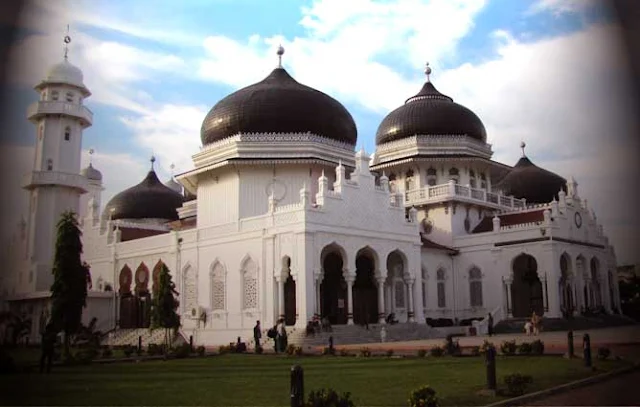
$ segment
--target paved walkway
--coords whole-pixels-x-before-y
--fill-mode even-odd
[[[561,394],[557,394],[528,403],[525,405],[536,406],[640,406],[640,391],[637,390],[640,383],[640,370],[635,371],[619,376],[617,376],[603,382],[592,384],[588,386],[571,390]]]

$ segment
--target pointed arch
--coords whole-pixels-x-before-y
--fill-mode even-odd
[[[119,275],[119,291],[120,295],[126,294],[130,294],[131,290],[131,284],[133,280],[133,274],[129,266],[126,263],[122,268]]]
[[[135,275],[135,293],[139,294],[148,292],[149,274],[148,266],[142,261],[136,270]]]
[[[155,297],[158,293],[160,281],[160,274],[163,268],[164,264],[164,263],[160,258],[152,270],[152,284],[153,282],[152,291],[152,292]]]
[[[442,267],[439,267],[436,272],[437,288],[437,302],[438,308],[446,308],[446,269]]]
[[[227,270],[224,264],[219,259],[215,259],[211,265],[209,273],[210,283],[210,303],[212,311],[223,311],[227,309],[226,299],[226,282]]]
[[[243,284],[242,285],[242,299],[243,309],[258,309],[258,268],[257,264],[253,259],[250,254],[246,254],[241,263],[241,272]]]
[[[181,278],[181,286],[182,291],[181,296],[183,298],[184,306],[184,312],[192,317],[197,317],[198,306],[197,301],[197,288],[195,270],[188,261],[182,269]]]
[[[469,286],[470,302],[470,307],[483,307],[483,294],[482,273],[480,268],[476,265],[472,265],[468,271]]]

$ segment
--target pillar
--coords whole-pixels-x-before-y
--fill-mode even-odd
[[[352,289],[356,278],[355,274],[349,273],[348,270],[344,270],[343,273],[345,280],[347,284],[347,319],[348,317],[347,325],[354,325],[353,318],[353,300]]]
[[[385,284],[386,276],[377,276],[376,279],[378,286],[378,309],[379,313],[378,316],[378,320],[380,324],[385,324],[385,303],[384,299],[385,293]]]
[[[504,280],[504,286],[506,289],[505,304],[505,315],[509,317],[512,317],[512,297],[511,299],[512,294],[511,290],[512,286],[512,279],[513,278],[509,277]]]
[[[321,307],[321,301],[320,288],[323,278],[323,274],[320,273],[322,272],[316,272],[315,275],[315,295],[316,293],[315,299],[316,297],[315,315],[317,318],[321,317],[322,312]]]
[[[415,308],[413,290],[413,286],[415,282],[415,278],[410,276],[407,280],[406,278],[405,281],[408,286],[408,322],[415,322],[414,311]]]
[[[279,313],[278,319],[284,319],[285,315],[284,304],[285,303],[284,296],[284,280],[282,275],[277,275],[276,278],[278,286],[278,315]]]

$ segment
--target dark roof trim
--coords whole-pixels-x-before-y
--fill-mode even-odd
[[[425,248],[429,249],[442,250],[447,252],[452,255],[456,255],[460,252],[458,250],[444,245],[439,244],[425,237],[425,236],[422,232],[420,235],[422,243],[422,247]]]

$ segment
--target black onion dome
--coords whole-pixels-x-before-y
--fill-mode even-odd
[[[560,176],[556,174],[536,166],[524,155],[510,171],[495,187],[500,190],[506,195],[511,195],[520,199],[524,198],[529,203],[548,203],[558,198],[558,194],[561,189],[566,192],[566,180]]]
[[[342,104],[324,93],[299,83],[282,68],[276,68],[262,81],[234,92],[218,102],[209,112],[203,122],[201,130],[201,140],[204,145],[241,133],[271,133],[310,132],[334,140],[347,143],[355,146],[357,139],[356,125],[352,117]]]
[[[153,219],[176,220],[179,218],[176,210],[182,206],[184,199],[181,194],[162,184],[158,178],[154,170],[151,170],[142,182],[115,195],[105,207],[105,216],[110,217],[114,220],[121,219]]]
[[[477,115],[467,108],[454,102],[451,97],[441,94],[430,81],[427,81],[418,94],[408,99],[404,105],[394,110],[385,117],[378,128],[376,138],[377,145],[417,135],[465,135],[486,143],[486,131],[484,125]]]

